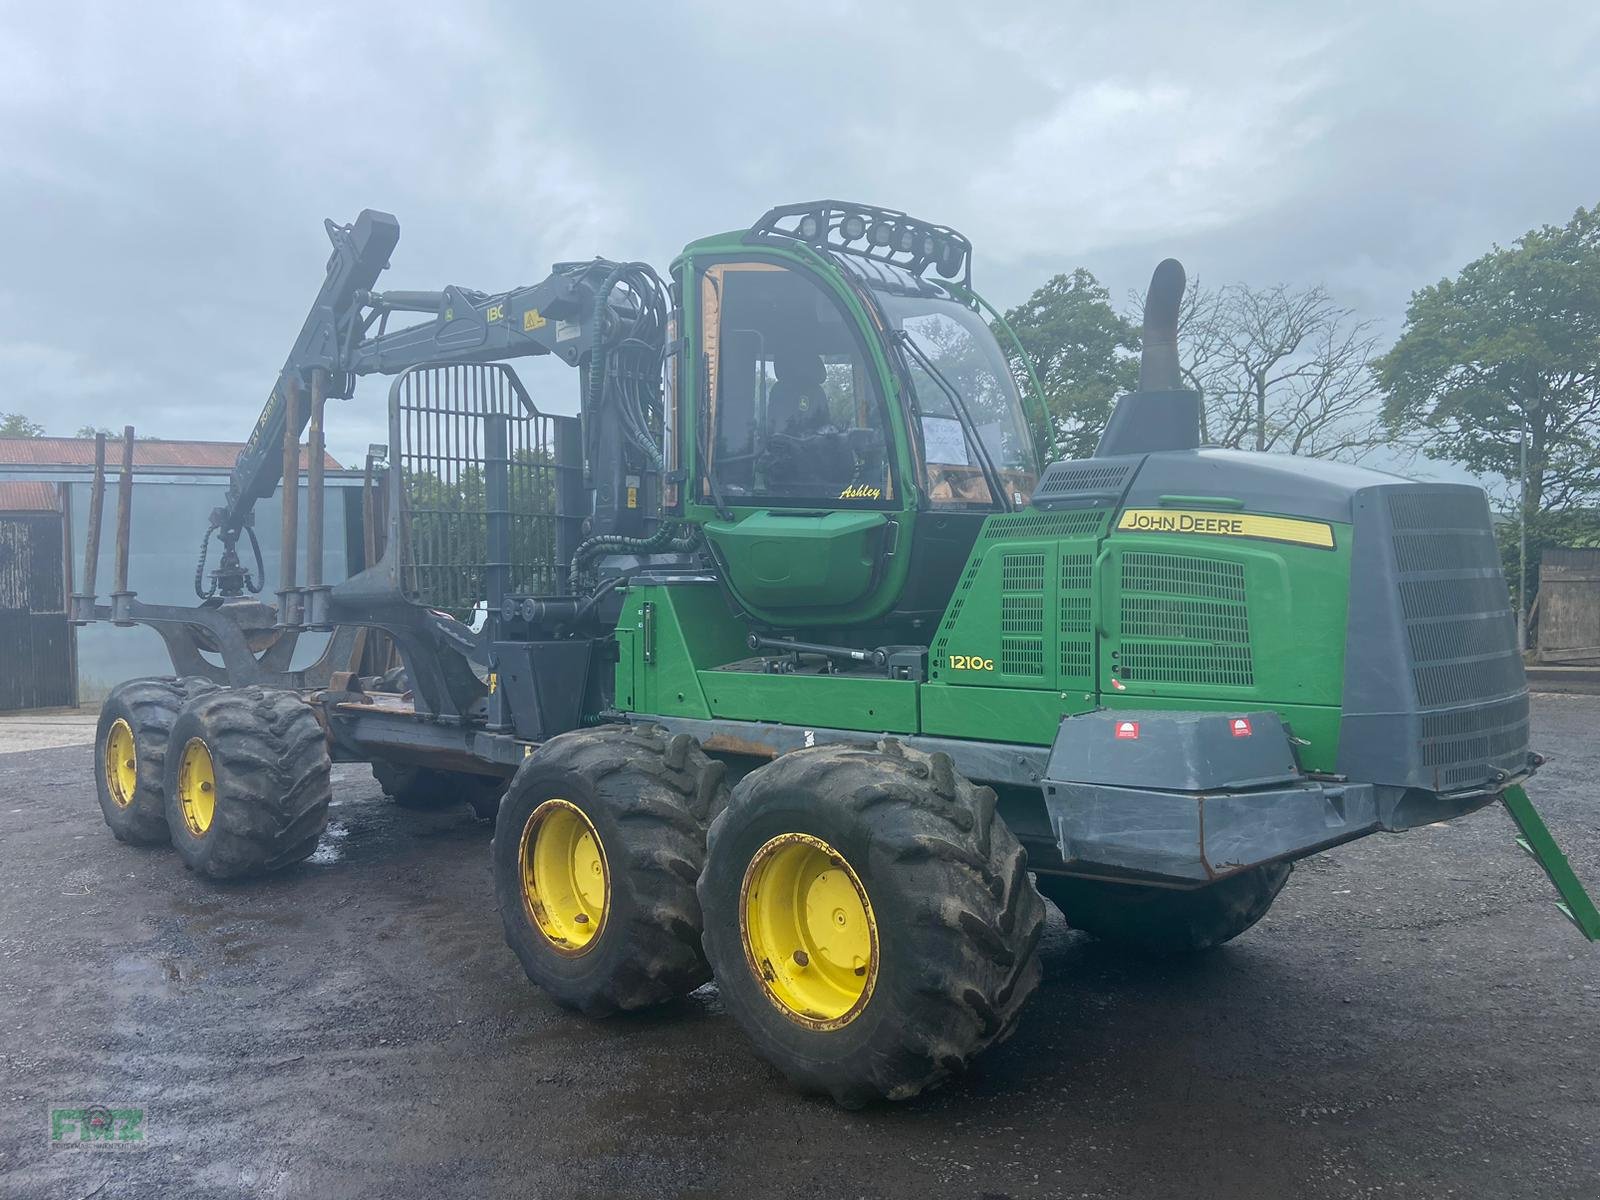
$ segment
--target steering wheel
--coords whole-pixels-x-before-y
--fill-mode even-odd
[[[807,489],[819,493],[843,489],[862,481],[863,472],[882,462],[885,449],[884,435],[878,429],[854,428],[842,431],[830,426],[813,433],[800,434],[776,433],[770,436],[762,455],[764,471],[769,484],[805,485]]]

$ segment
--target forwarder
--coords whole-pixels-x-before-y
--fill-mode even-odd
[[[196,608],[147,605],[127,590],[128,440],[119,494],[117,580],[107,606],[94,597],[102,471],[76,619],[150,624],[167,640],[177,676],[124,683],[105,703],[97,752],[101,808],[119,838],[172,842],[188,867],[221,878],[303,860],[326,827],[330,761],[367,761],[397,800],[469,802],[494,820],[493,873],[508,940],[530,977],[561,1003],[594,1016],[663,1002],[715,979],[728,1010],[790,1079],[849,1105],[919,1093],[1008,1035],[1037,981],[1043,895],[1090,935],[1153,952],[1197,951],[1234,938],[1268,911],[1298,859],[1361,836],[1455,818],[1502,799],[1584,935],[1600,938],[1600,918],[1529,803],[1528,695],[1484,493],[1320,461],[1202,447],[1199,394],[1181,388],[1175,335],[1184,271],[1162,262],[1148,292],[1139,390],[1121,398],[1092,459],[1049,463],[1050,422],[1036,383],[1020,393],[996,329],[1026,361],[1004,321],[972,291],[969,241],[953,229],[866,204],[823,201],[774,208],[751,227],[690,243],[663,281],[647,265],[604,261],[558,264],[545,281],[505,293],[374,291],[399,232],[380,211],[337,226],[325,281],[207,530]],[[389,441],[369,456],[365,569],[332,587],[322,582],[322,408],[368,374],[389,374]],[[579,369],[578,417],[538,410],[505,360],[549,354]],[[278,602],[266,605],[252,508],[284,482]],[[297,582],[299,436],[310,425],[306,580]],[[331,634],[316,665],[289,669],[305,630]]]

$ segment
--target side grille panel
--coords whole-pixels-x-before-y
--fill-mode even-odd
[[[1059,626],[1059,688],[1072,689],[1093,689],[1094,635],[1091,601],[1094,554],[1063,544],[1060,559]]]
[[[1205,686],[1250,687],[1255,683],[1243,565],[1235,561],[1192,555],[1129,551],[1122,555],[1119,661],[1120,676],[1127,681]]]
[[[1105,532],[1110,514],[1105,509],[1032,510],[989,517],[930,647],[929,680],[967,685],[1086,691],[1094,687],[1095,637],[1092,610],[1093,566],[1100,536]]]

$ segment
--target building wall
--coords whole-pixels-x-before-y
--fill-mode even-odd
[[[210,512],[224,501],[227,488],[221,478],[152,477],[136,475],[133,491],[128,585],[143,602],[193,606],[199,602],[194,591],[194,571]],[[147,626],[120,628],[101,622],[77,628],[77,666],[80,704],[98,701],[117,683],[138,676],[173,672],[162,638]],[[336,583],[347,577],[348,551],[347,528],[359,531],[360,481],[328,480],[323,561],[323,582]],[[273,603],[280,578],[280,501],[276,495],[255,505],[256,532],[261,544],[266,577],[260,599]],[[68,483],[73,590],[80,590],[90,497],[88,480]],[[114,580],[116,490],[114,474],[107,485],[96,588],[101,604],[108,603]],[[307,666],[319,656],[329,635],[305,634],[300,637],[293,668]],[[305,583],[306,488],[301,485],[298,582]],[[241,539],[240,557],[253,572],[254,565],[247,539]],[[220,551],[214,536],[209,549],[207,573],[216,565]]]

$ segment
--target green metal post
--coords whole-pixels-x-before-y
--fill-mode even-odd
[[[1507,788],[1503,796],[1505,806],[1521,832],[1517,842],[1543,869],[1562,898],[1557,905],[1590,942],[1600,941],[1600,913],[1529,799],[1523,786]]]

